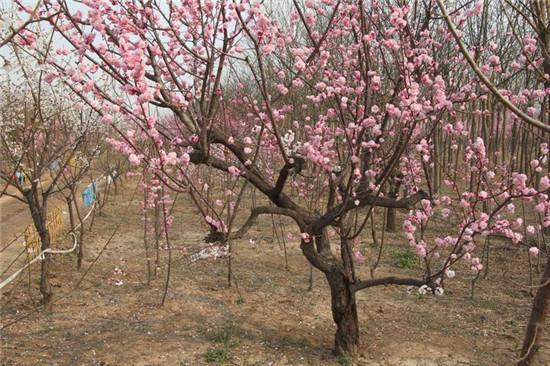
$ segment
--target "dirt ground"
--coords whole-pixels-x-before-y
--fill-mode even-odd
[[[458,269],[456,278],[448,281],[444,297],[421,296],[402,287],[378,287],[357,293],[362,345],[355,359],[338,358],[331,353],[335,328],[331,317],[329,290],[321,273],[314,270],[313,289],[308,292],[310,268],[298,249],[298,242],[287,243],[289,270],[285,268],[284,252],[272,234],[271,218],[260,221],[247,238],[234,243],[232,265],[236,285],[227,287],[227,260],[202,260],[192,263],[189,256],[204,246],[201,240],[206,233],[191,205],[181,195],[174,211],[175,220],[171,235],[172,261],[170,283],[165,305],[159,308],[166,276],[167,250],[162,251],[162,262],[155,278],[147,286],[143,242],[143,229],[138,192],[129,205],[135,186],[129,183],[106,205],[102,216],[96,217],[92,231],[86,235],[84,268],[77,272],[75,255],[55,256],[52,267],[53,305],[49,312],[37,307],[39,299],[38,284],[39,266],[34,267],[4,289],[1,295],[1,357],[3,365],[251,365],[312,365],[451,366],[512,365],[516,358],[530,309],[529,274],[525,269],[525,253],[505,243],[494,243],[491,251],[489,276],[477,282],[474,297],[470,296],[470,272]],[[387,234],[386,258],[375,274],[414,274],[416,263],[407,256],[402,235],[398,232]],[[542,348],[540,365],[550,364],[550,346]],[[361,277],[368,278],[368,262],[359,266]],[[105,249],[77,288],[77,284],[106,244]],[[365,244],[372,258],[377,249],[365,238]],[[122,219],[122,224],[109,243],[109,238]]]

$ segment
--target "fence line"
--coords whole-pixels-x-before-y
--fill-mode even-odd
[[[50,238],[51,245],[59,238],[63,232],[64,228],[64,220],[62,212],[60,208],[56,207],[53,212],[47,213],[46,224]],[[29,224],[24,232],[25,240],[25,244],[27,251],[35,256],[40,252],[41,245],[41,241],[40,237],[33,224]]]
[[[63,250],[64,249],[55,250],[51,248],[48,248],[42,251],[34,258],[21,268],[15,272],[5,280],[0,283],[0,289],[1,289],[11,282],[22,272],[31,265],[36,262],[45,258],[45,253],[56,254],[67,254],[73,252],[77,247],[77,238],[74,232],[76,230],[81,226],[80,222],[74,229],[67,234],[73,236],[73,247],[69,249]],[[95,207],[96,203],[95,201],[87,214],[82,221],[83,222],[87,220],[90,216]]]

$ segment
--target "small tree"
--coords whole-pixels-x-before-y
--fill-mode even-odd
[[[77,258],[77,269],[81,268],[84,251],[84,244],[85,228],[82,214],[78,202],[78,190],[92,168],[92,164],[98,159],[101,152],[98,147],[98,142],[97,133],[92,133],[88,132],[86,139],[75,155],[60,173],[61,177],[58,181],[58,188],[65,200],[69,214],[70,228],[74,232],[77,225],[75,223],[75,213],[80,229],[79,234]],[[60,169],[60,160],[55,160],[50,168],[50,173],[54,175],[58,174],[57,169]],[[90,184],[98,184],[93,177],[90,180]],[[85,118],[81,113],[81,120]]]

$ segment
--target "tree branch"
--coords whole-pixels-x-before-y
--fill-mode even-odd
[[[290,217],[294,219],[299,227],[304,227],[305,225],[302,220],[296,212],[292,210],[283,208],[275,207],[261,206],[252,209],[250,215],[245,223],[241,227],[239,230],[229,235],[228,240],[233,240],[242,238],[248,231],[256,222],[258,216],[262,214],[271,214],[282,215]]]
[[[279,196],[282,191],[290,173],[294,169],[298,173],[302,170],[304,163],[305,165],[305,161],[302,157],[294,156],[290,158],[294,161],[291,163],[286,163],[282,169],[281,169],[275,186],[271,193],[273,196],[272,198],[276,200]]]
[[[352,285],[351,290],[354,292],[371,287],[379,286],[398,285],[406,285],[420,287],[428,282],[424,280],[420,280],[412,278],[401,278],[393,276],[388,277],[384,277],[376,279],[369,280],[359,281]]]
[[[423,191],[420,191],[408,197],[398,199],[387,197],[381,197],[369,191],[357,194],[356,198],[344,200],[344,203],[334,207],[311,225],[313,233],[317,233],[324,227],[333,223],[333,221],[344,213],[353,209],[360,208],[367,206],[376,206],[390,208],[395,208],[410,209],[419,201],[430,197]]]

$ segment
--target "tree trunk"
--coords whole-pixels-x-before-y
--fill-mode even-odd
[[[396,228],[396,212],[395,208],[388,208],[386,214],[386,228],[385,228],[387,232],[395,232]]]
[[[337,271],[325,273],[331,290],[332,312],[337,328],[335,336],[335,352],[338,354],[346,354],[350,355],[356,353],[359,343],[359,328],[356,303],[355,295],[350,286],[349,282],[342,273]]]
[[[156,253],[155,260],[155,265],[153,275],[156,277],[160,264],[160,234],[161,236],[160,229],[160,207],[158,203],[158,198],[155,202],[154,220],[155,220],[154,224],[155,242]]]
[[[151,261],[149,251],[149,243],[148,239],[149,227],[148,223],[149,219],[147,208],[144,206],[143,213],[144,218],[143,223],[144,221],[144,230],[143,234],[144,242],[145,256],[146,262],[147,278],[146,282],[149,286],[151,279]],[[144,204],[145,206],[147,201],[148,191],[146,186],[144,189]]]
[[[74,204],[74,208],[80,225],[79,240],[77,256],[77,270],[81,269],[84,252],[84,234],[85,232],[83,219],[80,210],[78,206],[78,202],[76,197],[76,193],[73,189],[71,192]]]
[[[37,231],[41,241],[40,252],[50,248],[50,240],[49,233],[46,226],[46,205],[45,201],[42,208],[37,199],[37,190],[32,188],[24,193],[29,208],[31,212],[31,216],[36,230]],[[41,262],[41,268],[40,291],[42,295],[42,303],[47,306],[50,301],[52,296],[51,287],[49,283],[49,271],[50,253],[45,253],[44,258]]]
[[[72,194],[71,197],[66,197],[66,201],[68,206],[69,217],[70,225],[70,232],[74,232],[76,236],[75,229],[75,220],[73,208],[73,202],[76,206],[78,204],[76,200],[73,201],[73,200],[74,194]],[[78,265],[78,259],[77,262],[77,269],[79,268]]]
[[[50,253],[45,253],[44,258],[41,262],[41,272],[40,289],[42,296],[42,303],[47,306],[50,303],[52,295],[51,287],[49,283],[49,271],[50,257]],[[48,243],[46,245],[42,241],[42,250],[49,247],[49,238],[47,239]]]
[[[69,217],[70,227],[70,231],[72,231],[74,232],[75,225],[73,208],[72,203],[72,198],[70,197],[66,197],[66,201],[68,208]]]
[[[526,331],[523,345],[517,365],[518,366],[527,366],[532,365],[542,340],[544,326],[550,306],[550,260],[547,260],[542,278],[540,287],[538,289],[533,302],[530,318]]]
[[[385,230],[388,232],[395,232],[396,228],[396,209],[388,207],[386,211],[386,225]],[[398,176],[391,176],[390,187],[388,194],[388,197],[392,198],[397,199],[400,188],[402,183],[401,182],[402,177]]]

